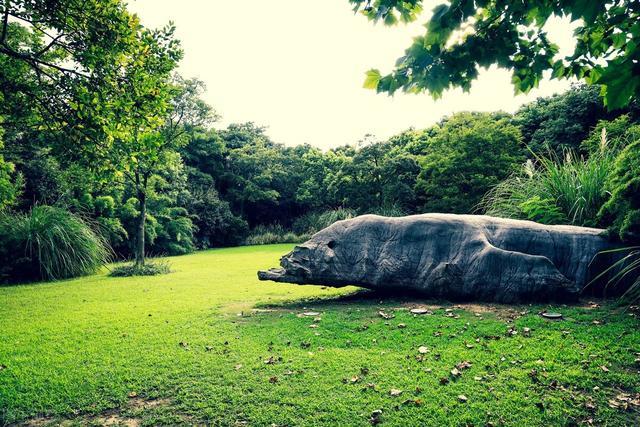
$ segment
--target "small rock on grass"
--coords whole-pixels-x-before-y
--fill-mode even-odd
[[[372,425],[376,425],[380,423],[381,421],[382,414],[382,410],[381,409],[377,409],[377,410],[372,411],[370,418],[370,420],[369,420]]]
[[[542,311],[541,316],[547,319],[554,320],[559,320],[563,318],[563,316],[561,313],[551,312],[543,312]]]

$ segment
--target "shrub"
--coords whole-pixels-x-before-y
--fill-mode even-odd
[[[261,225],[255,227],[247,238],[245,242],[246,245],[259,245],[283,243],[301,243],[309,238],[309,234],[297,234],[291,231],[286,230],[280,224],[274,224],[269,226]]]
[[[8,281],[49,280],[69,278],[93,273],[110,260],[112,252],[106,241],[100,234],[93,231],[92,226],[87,220],[62,208],[41,205],[33,207],[28,214],[14,214],[8,213],[0,214],[0,261],[2,261],[2,273]]]
[[[109,276],[114,277],[148,276],[167,274],[171,272],[170,265],[167,261],[147,261],[145,264],[141,265],[133,263],[120,265],[115,267],[110,271]]]
[[[186,209],[177,207],[166,208],[159,214],[154,217],[157,221],[155,228],[157,235],[149,249],[158,253],[173,255],[181,255],[191,253],[196,249],[193,240],[194,227],[192,221],[188,216]]]
[[[640,241],[640,139],[624,147],[615,160],[613,171],[608,178],[607,187],[611,189],[611,198],[602,208],[600,215],[606,223],[611,224],[611,230],[623,240],[635,242]]]
[[[216,190],[212,187],[201,188],[196,187],[191,190],[191,196],[187,204],[189,211],[194,217],[193,222],[196,227],[195,238],[198,247],[205,248],[223,246],[232,246],[240,243],[244,240],[248,233],[248,223],[242,218],[233,214],[228,203],[220,198]]]

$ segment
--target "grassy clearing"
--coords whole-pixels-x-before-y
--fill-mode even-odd
[[[565,314],[566,320],[553,323],[536,314],[547,307],[457,306],[434,304],[431,315],[414,316],[407,311],[416,301],[380,299],[380,295],[353,294],[353,288],[338,290],[258,282],[255,270],[275,265],[279,256],[291,248],[291,244],[208,251],[172,259],[172,274],[152,277],[112,278],[103,274],[71,281],[0,288],[0,425],[14,423],[164,425],[203,423],[219,425],[369,425],[372,412],[381,408],[381,425],[570,425],[591,422],[597,425],[630,425],[638,420],[637,408],[625,402],[623,392],[632,396],[640,392],[638,319],[635,313],[604,307],[550,307]],[[449,371],[465,360],[472,364],[457,377]],[[321,315],[301,318],[300,313],[312,309]],[[386,320],[377,313],[381,310],[396,317]],[[402,391],[398,396],[391,396],[391,389]],[[419,346],[428,347],[421,355]]]

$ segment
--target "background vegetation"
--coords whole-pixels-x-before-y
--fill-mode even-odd
[[[74,0],[62,2],[8,2],[0,7],[0,203],[5,223],[32,224],[26,220],[46,213],[60,231],[55,239],[36,227],[4,227],[0,242],[4,254],[3,281],[62,277],[92,272],[111,249],[117,258],[134,259],[138,267],[144,265],[146,255],[177,255],[211,247],[300,241],[334,221],[366,213],[401,215],[426,212],[487,213],[542,222],[610,227],[613,235],[633,243],[638,237],[639,219],[637,170],[640,109],[632,89],[623,97],[610,77],[611,67],[582,71],[588,86],[577,85],[567,92],[526,104],[514,114],[465,112],[446,117],[428,129],[409,129],[384,141],[367,134],[361,141],[324,151],[308,145],[284,146],[269,139],[265,127],[249,122],[214,129],[218,114],[201,99],[205,84],[175,73],[183,52],[171,26],[156,30],[144,28],[120,1]],[[583,69],[583,47],[598,57],[604,45],[632,59],[637,51],[632,43],[606,34],[586,47],[580,38],[577,56],[560,64],[544,62],[555,48],[534,44],[518,63],[511,63],[521,90],[535,86],[540,73],[551,66],[562,78]],[[459,54],[469,47],[466,43],[435,55],[437,48],[463,18],[476,12],[470,2],[453,2],[462,8],[438,7],[429,26],[428,51],[410,50],[398,67],[425,71],[416,59]],[[631,38],[636,37],[636,26],[621,11],[636,17],[636,7],[625,2],[621,8],[587,10],[581,5],[559,5],[585,20],[581,36],[593,35],[596,30],[629,29]],[[422,2],[353,2],[355,7],[376,21],[413,20]],[[535,26],[557,11],[510,6],[492,21],[497,32],[508,30],[522,20]],[[368,84],[386,92],[414,84],[437,95],[445,88],[437,85],[432,76],[396,85],[397,72]],[[69,244],[80,235],[92,236],[82,255],[38,253],[47,245]],[[456,80],[458,70],[442,69],[450,84],[466,86],[473,73]],[[505,40],[505,50],[526,45],[521,38]],[[504,52],[490,52],[490,61],[499,61]],[[484,27],[466,42],[486,36]],[[498,2],[487,2],[490,16]],[[533,70],[525,63],[527,58],[537,62]],[[50,263],[79,263],[65,268]]]

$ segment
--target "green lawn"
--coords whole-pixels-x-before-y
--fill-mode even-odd
[[[257,269],[274,266],[291,244],[206,251],[172,259],[173,274],[143,278],[111,278],[101,275],[69,281],[0,288],[0,425],[22,422],[34,425],[83,424],[164,425],[204,423],[219,425],[369,425],[373,410],[382,410],[380,425],[572,425],[591,422],[596,425],[630,425],[638,422],[637,406],[624,400],[627,393],[632,401],[640,391],[638,318],[635,312],[608,307],[552,307],[565,315],[565,321],[547,321],[537,314],[546,307],[460,306],[430,302],[433,315],[412,316],[407,309],[419,303],[414,300],[392,300],[362,292],[353,296],[354,288],[339,290],[258,282]],[[308,310],[320,311],[320,320],[300,315]],[[471,367],[459,366],[459,377],[450,373],[460,362],[469,362]],[[380,310],[396,316],[387,320],[377,314]]]

